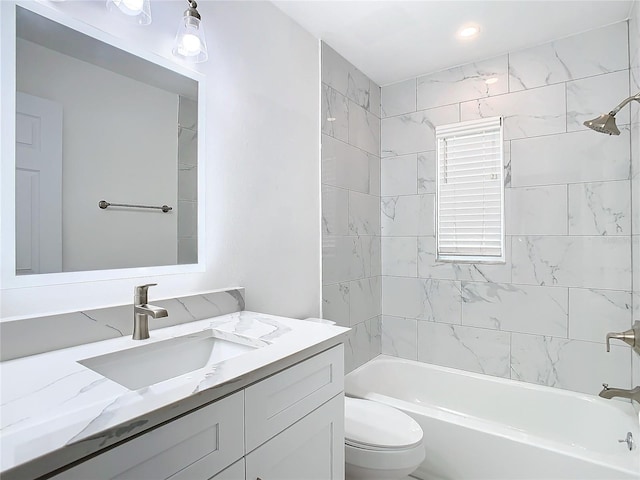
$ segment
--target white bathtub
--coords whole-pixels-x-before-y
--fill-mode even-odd
[[[563,479],[587,480],[640,479],[640,432],[638,415],[630,403],[603,399],[593,396],[540,386],[385,356],[380,356],[346,376],[346,395],[369,399],[390,405],[404,411],[418,421],[424,431],[426,460],[413,475],[422,479],[470,480]],[[631,431],[637,444],[632,451],[618,440],[626,437]]]

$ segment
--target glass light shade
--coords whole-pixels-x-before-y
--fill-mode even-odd
[[[193,16],[185,15],[181,20],[176,36],[172,53],[176,56],[195,63],[205,62],[208,57],[206,42],[203,28],[202,27],[201,20]]]
[[[107,0],[106,3],[108,10],[112,12],[118,12],[124,15],[130,21],[142,25],[148,25],[152,22],[150,6],[150,0]]]

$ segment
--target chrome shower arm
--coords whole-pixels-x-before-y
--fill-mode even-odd
[[[629,97],[622,102],[609,113],[609,114],[614,116],[626,105],[632,101],[636,101],[640,102],[640,92],[635,95]]]

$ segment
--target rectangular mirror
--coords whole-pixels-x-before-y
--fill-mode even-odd
[[[46,277],[58,273],[143,269],[146,274],[156,273],[149,268],[194,265],[199,263],[198,252],[202,196],[198,192],[198,172],[203,167],[198,155],[199,100],[200,78],[181,68],[168,68],[167,61],[133,54],[101,39],[35,12],[17,5],[15,11],[15,277]],[[174,268],[166,273],[180,272]]]

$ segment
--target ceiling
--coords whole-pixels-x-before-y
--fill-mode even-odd
[[[386,85],[420,75],[522,49],[627,19],[632,5],[632,0],[512,0],[348,1],[293,1],[273,0],[274,4],[313,35],[323,40],[382,87]],[[461,40],[455,35],[461,26],[468,23],[480,25],[481,33],[474,39]]]

